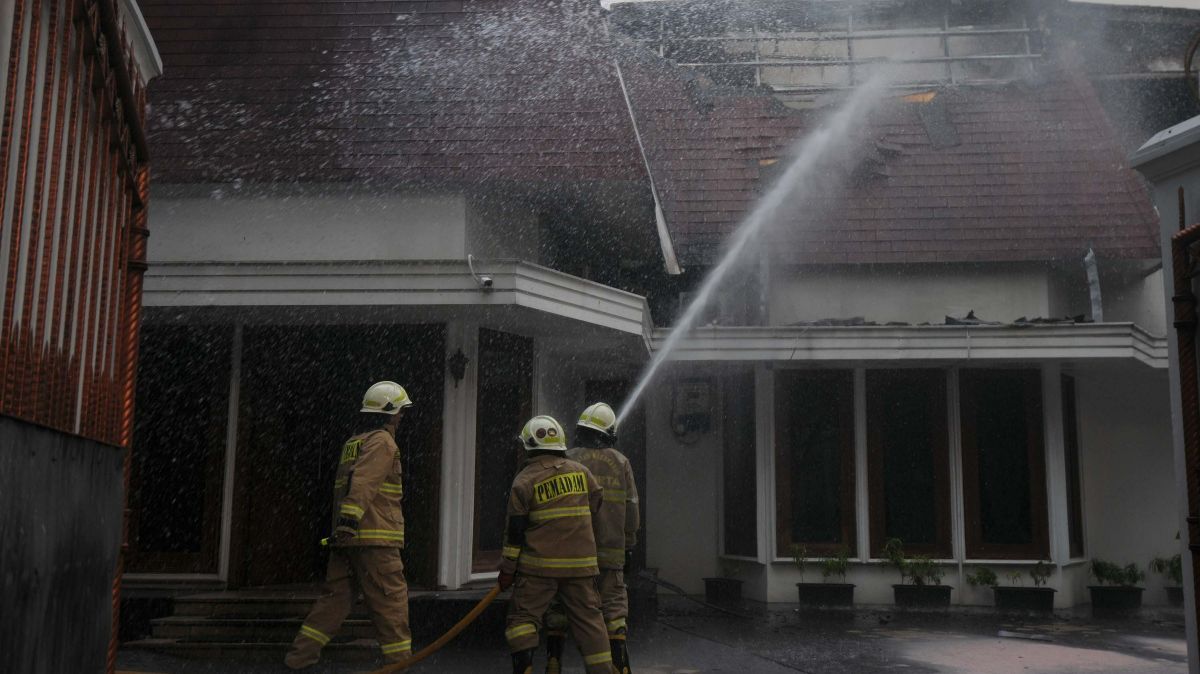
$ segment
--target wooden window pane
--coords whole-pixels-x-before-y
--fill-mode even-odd
[[[733,374],[726,378],[723,389],[723,417],[722,421],[724,444],[723,481],[724,554],[757,558],[757,536],[756,441],[754,372]]]
[[[1064,440],[1068,504],[1069,553],[1072,558],[1084,557],[1084,545],[1080,456],[1075,381],[1074,377],[1062,375],[1062,393]]]
[[[793,543],[805,544],[810,554],[831,553],[844,546],[855,555],[853,376],[851,371],[785,371],[777,373],[776,394],[777,553],[786,557]]]
[[[950,557],[950,498],[947,441],[946,374],[940,370],[881,370],[868,372],[866,380],[872,555],[879,556],[885,542],[891,538],[901,539],[907,551],[943,558]]]
[[[967,550],[968,557],[1040,559],[1048,555],[1048,541],[1040,373],[1035,370],[964,370],[961,375],[962,441]]]

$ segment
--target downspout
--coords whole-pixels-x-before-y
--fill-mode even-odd
[[[1200,241],[1200,223],[1181,230],[1171,237],[1173,289],[1174,326],[1177,332],[1182,424],[1187,495],[1187,509],[1188,547],[1191,553],[1193,583],[1200,578],[1200,389],[1198,385],[1196,346],[1197,314],[1196,307],[1197,299],[1192,288],[1194,258],[1189,252],[1190,247]],[[1197,602],[1193,601],[1194,618],[1200,618]]]
[[[635,136],[647,174],[654,205],[656,226],[665,265],[668,275],[681,275],[682,270],[678,263],[667,226],[648,157],[640,132],[619,62],[614,57],[614,65]]]

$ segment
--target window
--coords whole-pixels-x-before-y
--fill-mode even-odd
[[[524,457],[524,452],[514,439],[525,421],[532,415],[533,373],[533,342],[528,338],[481,328],[479,335],[476,447],[475,518],[474,545],[472,570],[477,573],[493,571],[499,562],[510,486]]]
[[[138,376],[137,408],[132,465],[130,572],[215,573],[217,569],[223,488],[233,330],[229,325],[205,326],[147,325],[143,328]]]
[[[866,372],[868,460],[871,547],[873,556],[879,557],[886,540],[894,538],[902,539],[906,551],[941,558],[951,557],[950,496],[947,419],[946,374],[943,370],[880,370]]]
[[[723,553],[727,555],[758,558],[757,536],[756,441],[754,372],[729,375],[724,382],[722,404],[722,423],[724,443],[723,470]]]
[[[830,554],[843,547],[855,555],[853,373],[849,371],[779,371],[776,378],[776,425],[777,555],[788,556],[793,543],[805,545],[809,554]]]
[[[1063,374],[1062,381],[1063,430],[1068,504],[1069,555],[1073,558],[1084,557],[1084,537],[1083,528],[1080,453],[1076,401],[1075,378]]]
[[[966,541],[968,557],[979,559],[998,558],[1043,559],[1048,556],[1048,529],[1047,525],[1040,374],[1037,370],[964,370],[960,376],[963,483],[966,517]]]

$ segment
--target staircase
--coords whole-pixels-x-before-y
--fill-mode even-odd
[[[155,650],[185,657],[270,661],[281,659],[318,593],[316,588],[261,588],[180,596],[175,599],[172,615],[151,620],[151,637],[125,643],[122,648]],[[410,596],[410,623],[413,627],[414,646],[418,649],[434,640],[457,622],[487,593],[486,589],[467,589],[456,591],[411,591]],[[344,661],[372,661],[379,655],[374,629],[361,604],[357,604],[337,636],[323,651],[326,658]],[[480,644],[503,644],[505,600],[497,599],[456,641]]]

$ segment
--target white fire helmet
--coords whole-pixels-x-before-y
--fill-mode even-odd
[[[598,402],[587,407],[581,414],[577,423],[577,427],[583,427],[598,431],[610,437],[616,437],[616,415],[609,404],[602,402]]]
[[[360,412],[369,413],[377,413],[395,415],[404,408],[414,405],[403,387],[393,381],[381,381],[372,385],[364,395]]]
[[[544,415],[538,415],[529,420],[522,429],[518,438],[526,451],[548,450],[557,451],[566,451],[566,440],[565,433],[562,427],[554,418]]]

